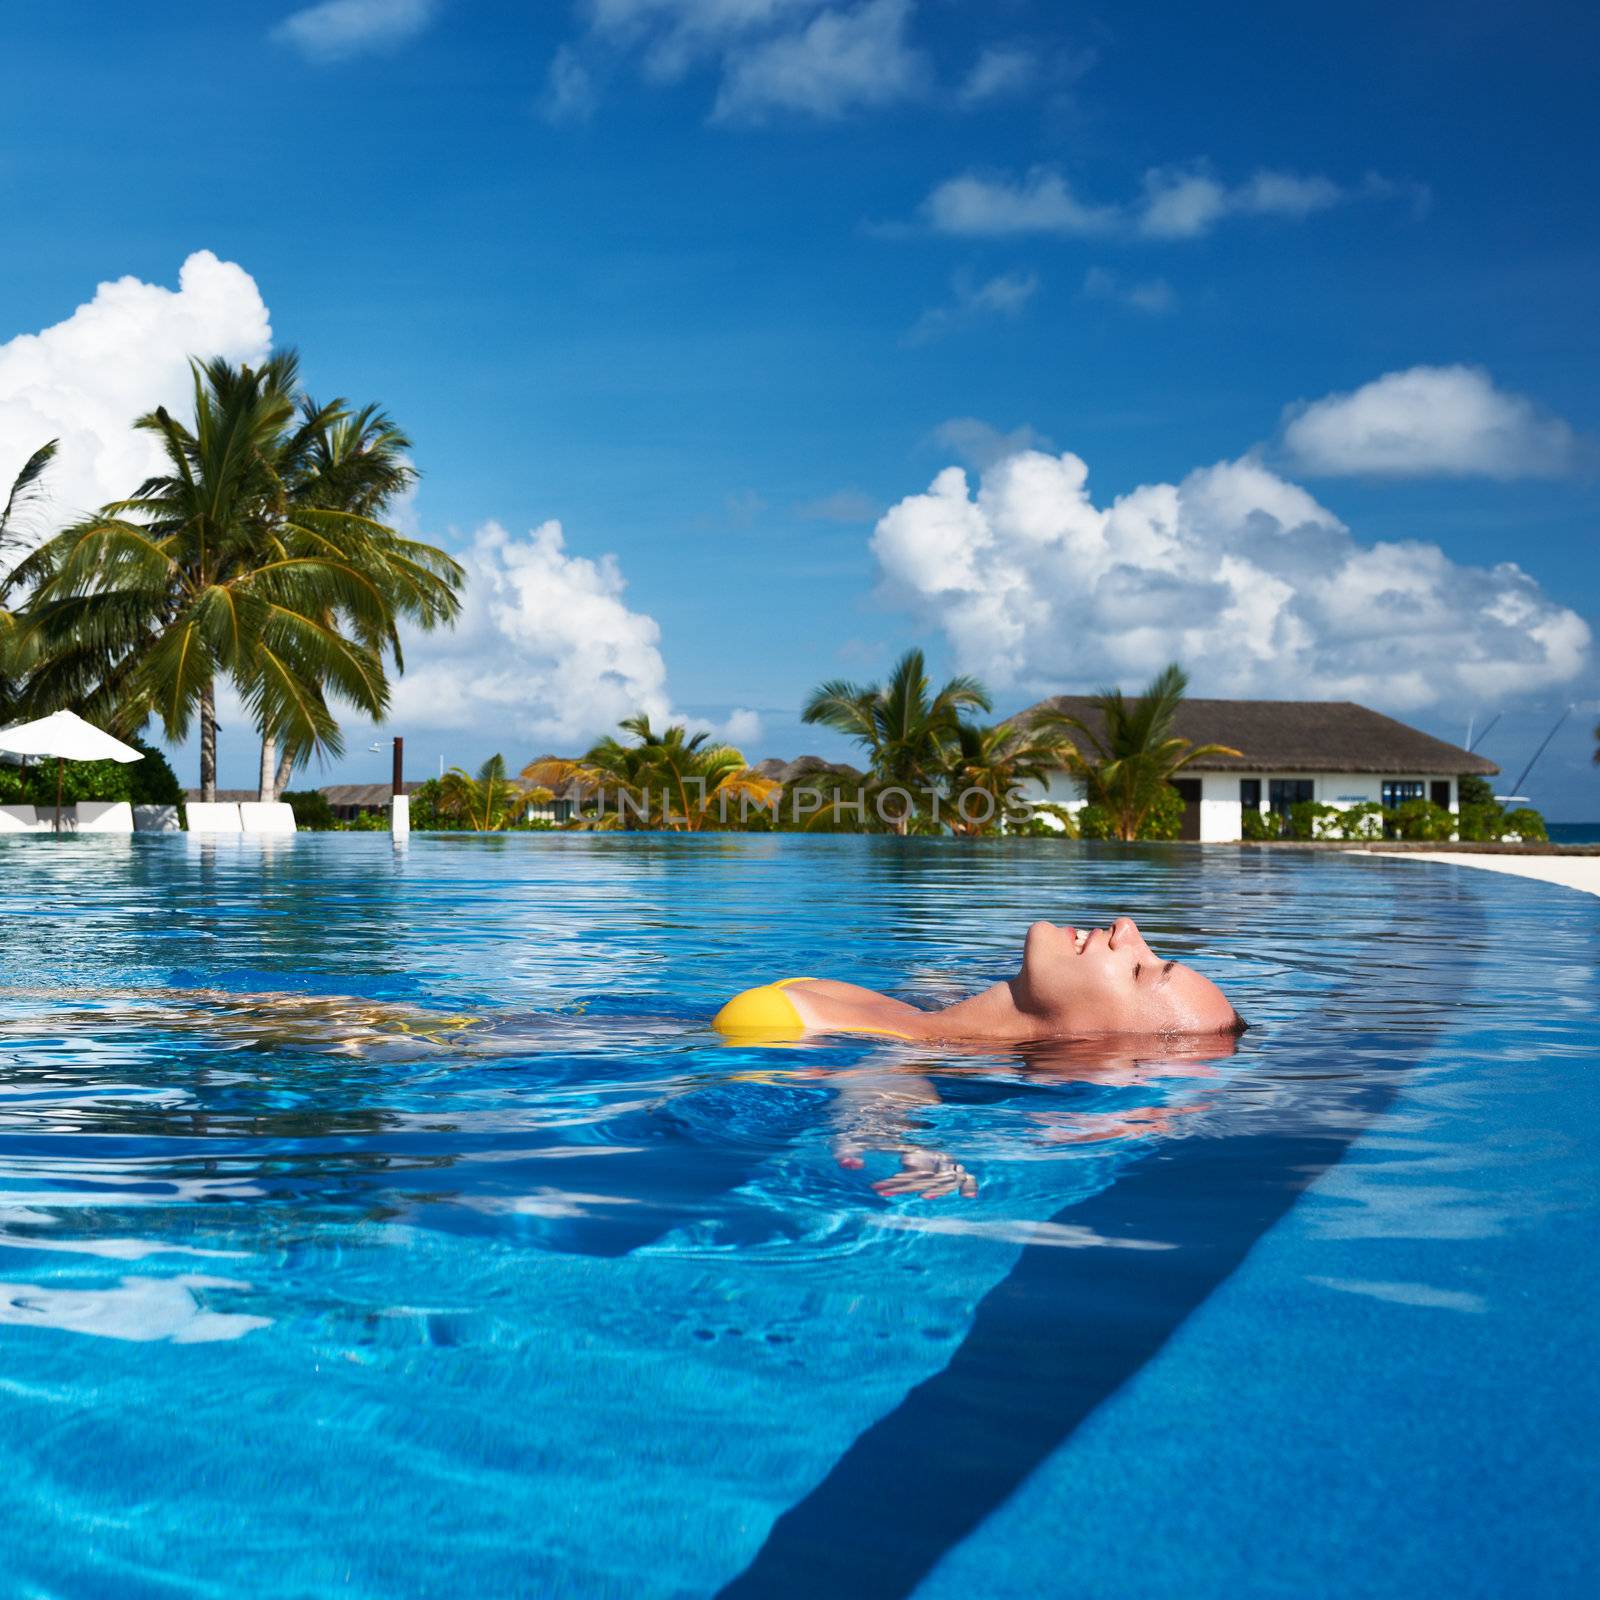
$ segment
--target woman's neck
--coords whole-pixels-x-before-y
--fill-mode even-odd
[[[1042,1016],[1027,1010],[1019,979],[1015,978],[997,983],[967,999],[926,1015],[928,1039],[981,1039],[1002,1042],[1014,1042],[1045,1037],[1049,1031]]]

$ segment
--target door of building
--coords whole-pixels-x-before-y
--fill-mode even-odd
[[[1184,801],[1184,813],[1179,838],[1188,841],[1199,841],[1201,837],[1201,781],[1196,779],[1170,779]]]

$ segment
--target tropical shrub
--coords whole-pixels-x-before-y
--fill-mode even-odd
[[[1117,837],[1114,818],[1106,808],[1094,802],[1088,802],[1077,811],[1077,822],[1080,839],[1087,841],[1103,841]]]
[[[1166,784],[1157,794],[1142,821],[1137,837],[1142,840],[1176,840],[1181,837],[1186,808],[1186,804],[1181,794],[1170,784]]]
[[[325,795],[319,790],[286,791],[279,797],[283,802],[289,804],[293,810],[298,828],[311,831],[329,831],[338,828],[338,823],[331,806]]]
[[[1247,806],[1242,809],[1241,826],[1242,837],[1246,840],[1268,840],[1281,836],[1281,820],[1276,814]]]
[[[1544,819],[1538,811],[1530,807],[1517,807],[1505,815],[1502,838],[1514,837],[1523,842],[1547,842],[1548,834]]]
[[[1164,784],[1163,791],[1152,796],[1139,823],[1139,830],[1135,837],[1141,841],[1177,840],[1181,835],[1186,803],[1178,791],[1169,784]],[[1123,815],[1091,800],[1077,812],[1078,836],[1085,840],[1125,839]]]
[[[1313,801],[1299,801],[1290,807],[1286,826],[1284,830],[1285,836],[1299,840],[1330,839],[1348,837],[1342,830],[1343,812],[1341,808],[1329,804]]]
[[[145,753],[143,760],[126,766],[130,791],[129,797],[134,804],[175,805],[184,802],[184,790],[164,753],[141,738],[135,737],[125,741]]]
[[[1384,823],[1384,808],[1376,802],[1363,802],[1343,809],[1338,815],[1336,836],[1345,840],[1356,841],[1382,838]]]
[[[1446,841],[1451,839],[1456,830],[1456,818],[1448,809],[1426,799],[1413,799],[1389,809],[1386,815],[1398,838],[1409,841]]]
[[[68,762],[62,764],[60,794],[63,805],[81,801],[130,801],[134,797],[129,765],[110,761]],[[51,759],[32,762],[25,771],[18,767],[0,764],[0,803],[54,806],[57,795],[57,763]]]
[[[1077,818],[1068,807],[1048,802],[1034,802],[1025,816],[1007,820],[1004,831],[1008,837],[1047,837],[1071,841],[1080,837]]]

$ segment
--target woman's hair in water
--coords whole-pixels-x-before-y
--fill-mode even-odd
[[[1225,1035],[1238,1038],[1251,1026],[1234,1008],[1230,1022],[1222,1031]]]

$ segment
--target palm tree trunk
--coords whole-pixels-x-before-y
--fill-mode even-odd
[[[279,759],[275,776],[274,789],[274,797],[281,797],[287,789],[292,778],[294,767],[294,757],[292,752],[286,750]]]
[[[216,798],[217,725],[213,687],[209,683],[200,694],[200,777],[201,799],[205,802],[214,802]]]
[[[264,731],[261,742],[258,788],[258,800],[271,803],[277,799],[276,768],[277,768],[275,735],[269,731]]]

